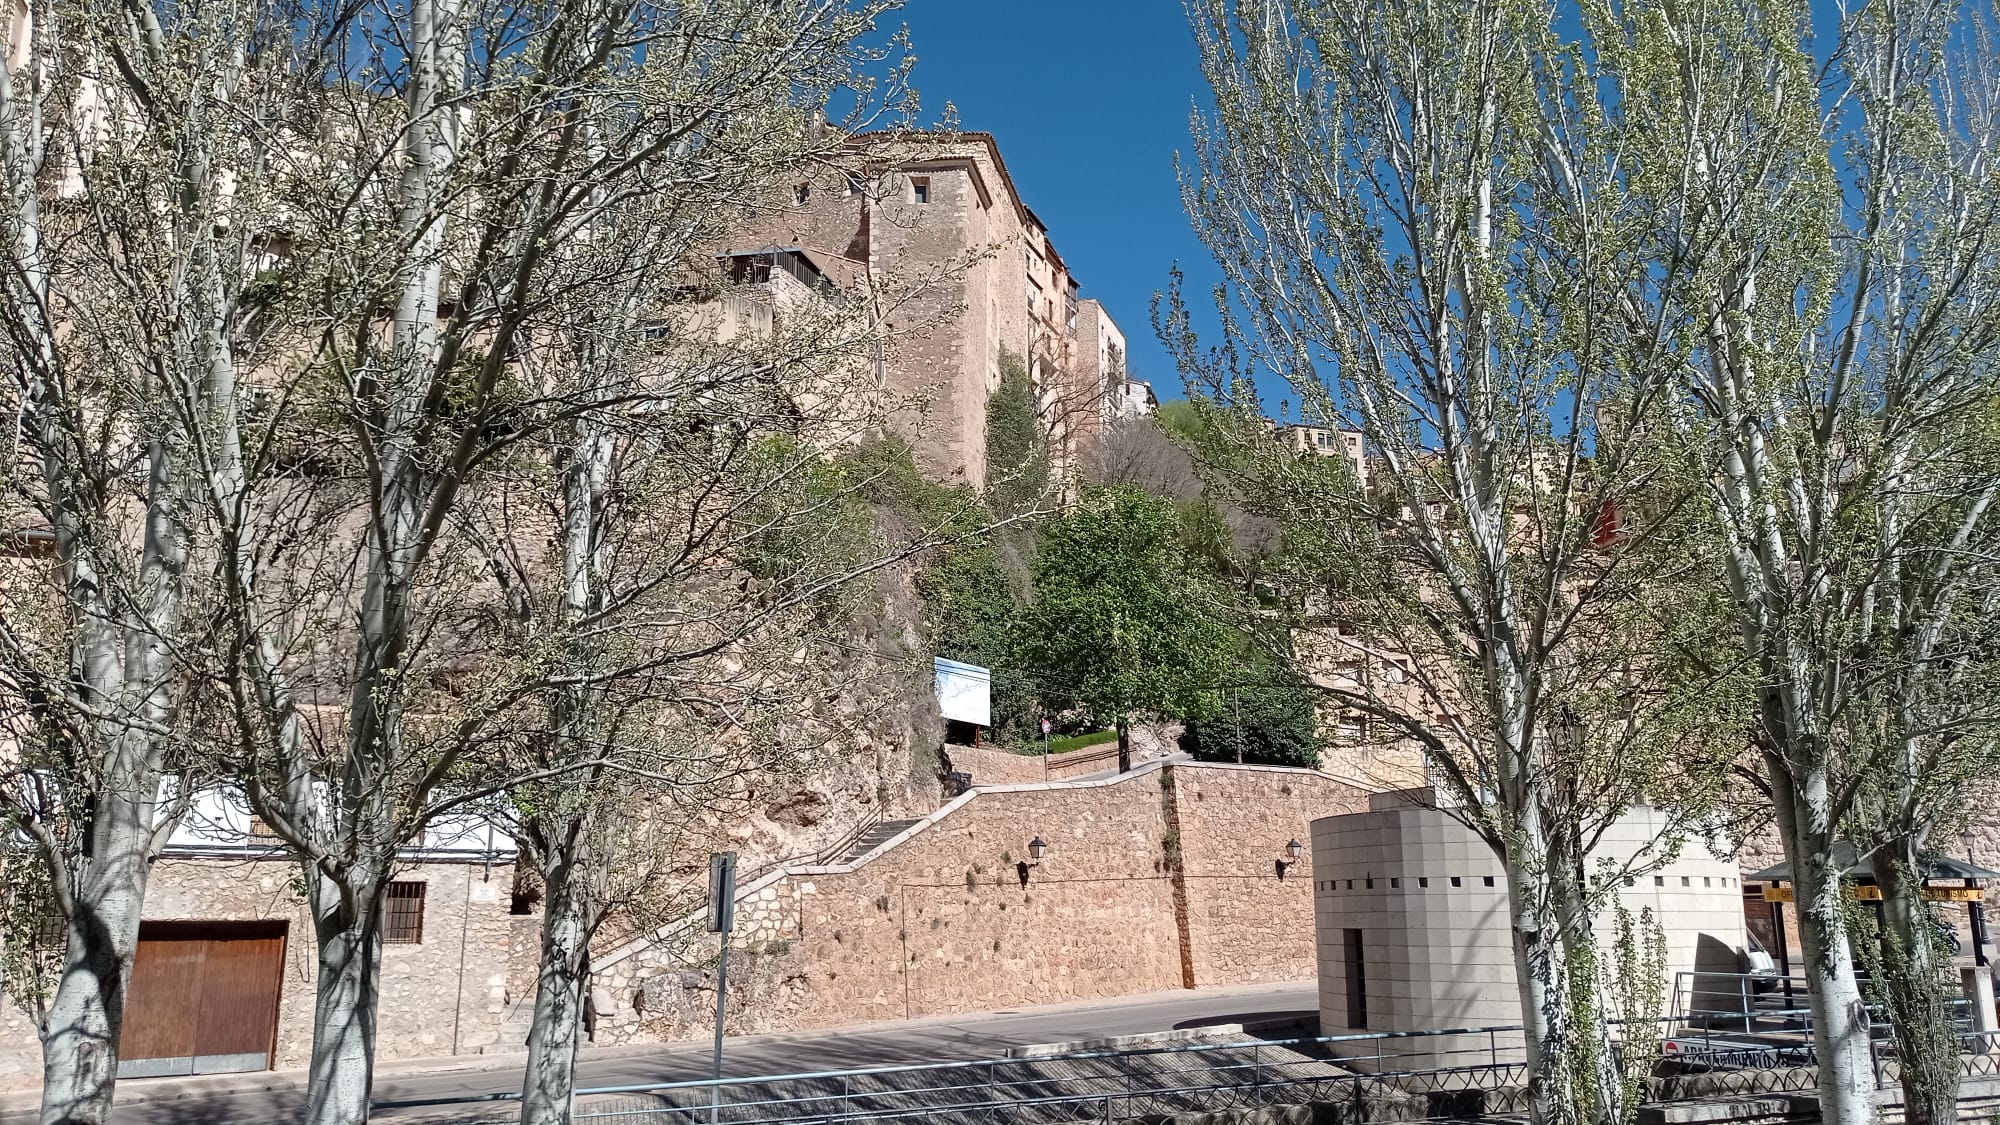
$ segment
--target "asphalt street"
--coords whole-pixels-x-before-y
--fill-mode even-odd
[[[726,1039],[724,1075],[739,1077],[997,1057],[1008,1047],[1312,1015],[1318,1000],[1309,982],[1231,989],[1188,990],[1142,996],[778,1035]],[[448,1116],[464,1120],[463,1105],[519,1091],[519,1056],[494,1069],[470,1073],[402,1074],[392,1065],[375,1083],[376,1120],[416,1122]],[[279,1088],[122,1105],[114,1112],[113,1125],[260,1125],[300,1120],[303,1081],[274,1082],[264,1074],[260,1084]],[[637,1052],[630,1048],[585,1052],[579,1067],[580,1090],[700,1079],[711,1076],[711,1043],[704,1041],[672,1044]],[[32,1121],[32,1115],[5,1115],[0,1122]],[[140,1080],[121,1085],[121,1093],[141,1091]]]

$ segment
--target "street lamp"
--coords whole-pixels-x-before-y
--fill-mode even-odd
[[[1286,844],[1286,852],[1291,862],[1296,862],[1302,857],[1303,849],[1301,842],[1297,839],[1293,838]]]
[[[1048,845],[1038,835],[1027,844],[1028,853],[1031,861],[1038,864],[1043,859]]]
[[[1983,904],[1976,899],[1968,901],[1968,914],[1974,950],[1975,965],[1983,967],[1989,964],[1985,946],[1986,932]],[[1969,826],[1961,831],[1960,838],[1966,849],[1968,866],[1977,867],[1974,851],[1977,837]],[[1964,884],[1969,888],[1977,888],[1980,884],[1969,872]]]

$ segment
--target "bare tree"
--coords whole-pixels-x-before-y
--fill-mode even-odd
[[[668,841],[686,841],[696,813],[722,805],[748,779],[781,768],[815,748],[824,701],[840,689],[821,680],[820,640],[843,627],[847,587],[866,574],[921,549],[939,529],[910,527],[898,543],[878,536],[864,500],[874,477],[855,445],[884,426],[889,405],[873,376],[881,325],[866,293],[796,287],[782,279],[696,291],[698,304],[662,305],[656,297],[686,279],[679,254],[662,254],[661,231],[720,234],[729,211],[699,212],[664,192],[605,209],[593,238],[567,249],[565,266],[605,280],[554,299],[522,367],[542,399],[590,403],[515,445],[490,497],[469,503],[459,515],[505,598],[499,637],[516,680],[497,680],[490,692],[500,701],[530,700],[508,725],[519,757],[511,772],[537,780],[510,785],[513,829],[545,890],[542,957],[523,1093],[523,1121],[568,1122],[591,940],[614,909],[640,913],[671,888]],[[729,168],[746,179],[732,196],[754,201],[796,167],[841,156],[838,134],[774,132]]]
[[[254,431],[239,448],[206,448],[204,510],[216,529],[225,636],[211,674],[228,695],[230,762],[254,809],[300,858],[319,959],[307,1121],[365,1121],[373,1068],[382,898],[401,849],[438,816],[500,789],[588,766],[568,759],[522,777],[492,753],[524,701],[572,688],[559,661],[530,676],[482,623],[492,573],[458,516],[487,501],[493,472],[531,442],[563,431],[578,474],[596,473],[610,450],[589,423],[643,397],[636,372],[619,371],[614,386],[584,378],[538,379],[536,352],[572,342],[549,336],[551,316],[593,292],[632,293],[619,278],[667,262],[744,204],[743,188],[800,145],[768,138],[809,130],[814,100],[853,80],[875,56],[861,41],[891,3],[731,0],[694,7],[620,2],[528,5],[422,0],[353,12],[301,12],[311,33],[339,43],[313,99],[273,130],[272,179],[288,186],[285,254],[266,272],[312,340],[260,367]],[[566,254],[590,241],[617,242],[625,257]],[[616,230],[622,217],[684,225]],[[672,204],[646,212],[625,205],[652,195]],[[598,325],[611,336],[630,316]]]
[[[278,203],[263,172],[270,121],[295,91],[286,26],[271,6],[225,3],[167,11],[150,6],[55,3],[10,8],[8,61],[0,77],[0,174],[4,174],[7,271],[0,283],[0,319],[17,413],[7,458],[10,510],[28,526],[15,534],[31,561],[10,568],[0,623],[0,671],[19,755],[0,768],[0,806],[40,859],[51,909],[65,930],[58,976],[42,1013],[44,1122],[104,1122],[110,1112],[125,998],[150,865],[199,775],[189,712],[190,655],[205,646],[209,620],[207,538],[200,497],[210,485],[201,448],[234,440],[237,372],[248,356],[281,335],[256,292]]]

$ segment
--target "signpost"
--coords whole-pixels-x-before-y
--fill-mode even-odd
[[[732,851],[710,855],[707,930],[721,935],[718,967],[717,1000],[714,1034],[714,1077],[717,1083],[712,1089],[711,1122],[719,1122],[723,1047],[726,1007],[727,963],[730,935],[733,930],[737,853]]]

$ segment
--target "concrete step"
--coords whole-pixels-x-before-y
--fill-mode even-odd
[[[885,821],[875,826],[859,838],[836,862],[840,864],[851,863],[877,849],[919,822],[919,819]]]

